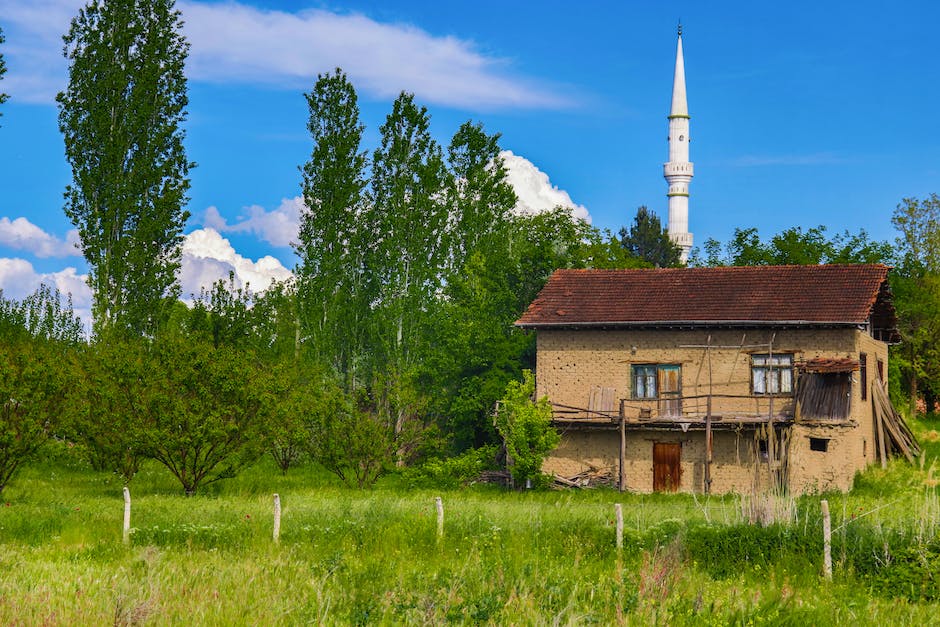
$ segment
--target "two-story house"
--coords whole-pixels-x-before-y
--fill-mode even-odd
[[[850,488],[856,473],[892,452],[891,430],[907,430],[896,415],[884,415],[888,344],[899,340],[885,265],[820,265],[621,270],[557,270],[516,325],[537,331],[537,395],[549,397],[563,441],[545,462],[544,471],[568,477],[589,470],[607,472],[630,491],[745,492],[775,484],[795,492]]]

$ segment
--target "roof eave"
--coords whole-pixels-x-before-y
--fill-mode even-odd
[[[857,327],[864,326],[868,321],[819,321],[797,320],[764,321],[744,320],[668,320],[664,321],[575,321],[553,322],[526,322],[516,321],[515,326],[526,329],[551,328],[629,328],[648,327],[653,328],[676,327],[807,327]]]

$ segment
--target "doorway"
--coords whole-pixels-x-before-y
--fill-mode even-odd
[[[665,443],[655,442],[653,446],[653,490],[659,492],[677,492],[680,486],[681,474],[680,458],[681,443]]]

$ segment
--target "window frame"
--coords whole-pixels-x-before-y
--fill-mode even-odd
[[[659,398],[658,369],[659,364],[654,364],[644,363],[644,364],[631,364],[631,399],[638,400],[656,400]],[[641,387],[643,391],[642,395],[637,392]],[[651,386],[653,390],[652,395],[648,391]],[[642,379],[643,385],[637,385]]]
[[[751,394],[757,396],[792,396],[794,392],[794,353],[752,353],[750,366],[751,370],[750,382]],[[763,373],[762,384],[758,385],[758,373]],[[763,363],[755,364],[755,360],[768,360],[772,363]]]

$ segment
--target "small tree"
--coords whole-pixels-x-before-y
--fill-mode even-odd
[[[68,363],[48,341],[22,337],[15,339],[5,338],[0,344],[0,424],[0,492],[4,488],[21,464],[32,456],[46,441],[68,408],[68,392],[71,388]]]
[[[153,376],[147,353],[147,346],[142,339],[100,338],[85,351],[81,364],[81,388],[82,401],[73,421],[70,436],[75,438],[94,469],[115,472],[126,485],[132,480],[146,454],[143,427],[143,404],[149,379]]]
[[[336,385],[325,382],[311,400],[309,425],[311,436],[309,450],[312,458],[348,485],[355,485],[361,488],[372,486],[385,471],[392,466],[397,448],[396,441],[386,422],[380,419],[375,412],[361,409]]]
[[[513,461],[511,469],[514,480],[521,482],[539,477],[544,457],[560,442],[560,434],[551,426],[552,410],[547,397],[533,401],[535,382],[531,370],[523,370],[523,382],[509,381],[503,398],[499,403],[496,418],[496,427],[506,443],[507,452]]]
[[[154,344],[149,361],[149,373],[142,400],[144,445],[149,455],[164,465],[180,482],[187,496],[194,494],[199,486],[235,476],[239,470],[260,457],[266,444],[266,422],[272,402],[270,373],[259,365],[251,352],[223,346],[217,348],[189,337],[171,335],[160,339]]]

